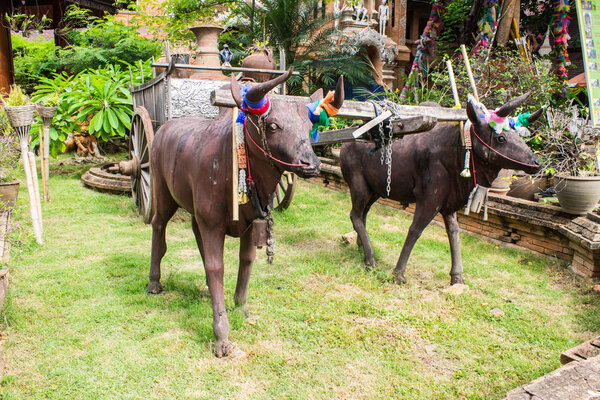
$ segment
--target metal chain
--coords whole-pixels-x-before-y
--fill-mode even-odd
[[[275,242],[273,234],[274,223],[273,214],[272,216],[271,206],[272,202],[270,201],[267,206],[267,214],[266,218],[267,224],[267,244],[266,248],[267,260],[269,264],[273,263],[275,252]]]
[[[386,155],[387,173],[387,180],[386,193],[389,198],[391,183],[391,178],[392,156],[392,141],[393,137],[392,128],[392,121],[390,118],[388,121],[388,142],[385,148]]]
[[[391,178],[392,156],[392,151],[393,133],[392,131],[393,121],[399,117],[400,111],[397,104],[388,100],[373,101],[373,103],[385,110],[388,110],[392,112],[392,116],[387,120],[388,136],[386,139],[385,135],[383,122],[379,124],[379,135],[383,143],[381,150],[380,161],[381,165],[385,163],[387,167],[386,188],[386,194],[388,197],[391,189]]]

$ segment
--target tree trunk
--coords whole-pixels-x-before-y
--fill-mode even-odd
[[[471,10],[465,20],[460,37],[460,44],[464,44],[466,45],[471,42],[475,31],[478,27],[478,22],[480,18],[481,8],[484,0],[474,0]]]
[[[496,41],[498,45],[505,45],[509,39],[510,35],[512,20],[515,15],[515,8],[518,8],[519,4],[518,0],[504,0],[502,6],[500,15],[498,28],[496,36]]]

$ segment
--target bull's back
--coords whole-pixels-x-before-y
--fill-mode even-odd
[[[371,156],[369,152],[375,145],[371,143],[355,142],[343,144],[340,154],[340,161],[342,173],[351,190],[363,190],[367,188],[370,193],[383,197],[387,197],[406,204],[415,202],[417,197],[423,190],[423,186],[429,184],[431,177],[439,177],[448,173],[448,168],[452,170],[457,149],[456,144],[457,134],[450,124],[439,124],[430,131],[412,135],[408,135],[394,142],[392,146],[392,165],[389,197],[387,193],[387,163],[381,163],[381,149]]]

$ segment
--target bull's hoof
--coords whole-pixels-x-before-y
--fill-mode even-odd
[[[464,281],[462,276],[460,275],[456,275],[458,276],[451,276],[451,285],[462,284],[464,284]]]
[[[248,318],[249,314],[249,309],[247,303],[240,303],[236,302],[235,306],[237,311],[240,312],[244,319]]]
[[[217,340],[214,346],[214,353],[216,357],[221,358],[229,356],[232,350],[232,346],[230,342],[227,340]]]
[[[146,289],[147,293],[152,294],[159,294],[163,290],[163,286],[159,283],[161,282],[150,282],[146,287]]]
[[[407,283],[407,281],[405,277],[401,274],[396,274],[395,277],[395,283],[398,285],[402,285]]]

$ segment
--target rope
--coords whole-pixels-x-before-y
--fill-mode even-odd
[[[501,153],[489,145],[480,138],[472,126],[471,131],[480,142],[486,146],[486,147],[502,157],[508,160],[524,166],[531,167],[539,167],[538,165],[528,164],[511,158]]]
[[[244,130],[245,134],[256,147],[263,152],[264,155],[270,159],[276,162],[289,167],[307,167],[310,165],[306,164],[295,164],[287,163],[278,159],[274,157],[260,146],[260,145],[256,143],[250,134],[247,128],[246,121],[247,123],[248,117],[244,123]],[[259,128],[252,122],[258,130]]]

